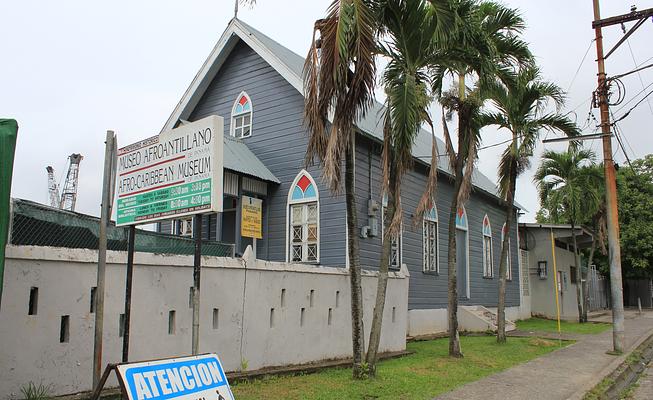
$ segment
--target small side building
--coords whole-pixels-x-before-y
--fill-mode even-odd
[[[531,315],[549,318],[556,318],[556,293],[559,297],[560,318],[564,320],[578,320],[577,285],[581,285],[581,273],[575,269],[574,252],[591,246],[593,239],[593,235],[588,229],[581,227],[574,227],[578,249],[574,249],[572,229],[570,225],[529,223],[519,223],[520,247],[522,253],[522,261],[528,265],[528,276],[529,292]]]

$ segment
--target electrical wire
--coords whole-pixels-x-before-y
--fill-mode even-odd
[[[640,68],[637,68],[637,64],[635,69],[625,73],[621,74],[609,78],[607,79],[612,79],[621,78],[629,75],[634,73],[638,73],[642,71],[643,70],[653,67],[653,63]],[[640,75],[640,81],[641,79],[641,73]]]
[[[596,39],[591,39],[587,49],[583,57],[582,58],[580,63],[566,91],[566,92],[570,92],[569,91],[573,85],[579,73],[590,50],[592,45]]]
[[[614,125],[616,123],[624,119],[638,106],[652,94],[653,94],[653,91],[650,91],[632,107],[625,113],[620,117],[619,118],[614,120],[612,124]]]
[[[631,102],[637,98],[641,93],[645,92],[645,90],[652,86],[653,86],[653,82],[652,82],[635,95],[629,100],[623,104],[616,110],[615,109],[615,113],[619,112],[621,110]]]
[[[625,148],[623,144],[626,140],[626,135],[624,135],[622,130],[620,126],[618,125],[616,121],[613,124],[615,135],[624,155],[626,158],[629,164],[630,164],[630,160]],[[638,157],[637,156],[635,152],[630,145],[628,145],[634,157]],[[611,118],[613,118],[614,120],[614,115],[610,110]]]
[[[637,72],[642,88],[644,88],[644,82],[641,75],[640,71],[647,68],[651,66],[653,66],[653,64],[649,64],[651,65],[634,70]],[[631,56],[636,67],[637,69],[637,63],[631,46],[629,40],[626,40]],[[650,101],[647,101],[649,109],[652,115],[653,115],[653,108],[651,105]]]

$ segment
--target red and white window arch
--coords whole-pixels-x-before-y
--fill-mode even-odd
[[[251,100],[247,93],[243,90],[237,97],[232,108],[231,117],[231,126],[230,130],[231,136],[238,138],[243,138],[250,137],[252,133],[252,125],[253,109]]]
[[[318,263],[320,246],[319,239],[319,195],[317,186],[311,175],[303,169],[296,177],[291,186],[288,195],[288,238],[287,255],[288,261],[295,262],[301,262]]]
[[[482,229],[483,237],[483,276],[486,278],[493,278],[493,256],[492,235],[492,231],[490,222],[489,218],[486,213],[483,219]]]

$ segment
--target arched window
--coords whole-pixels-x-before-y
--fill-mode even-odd
[[[483,265],[484,277],[489,278],[493,278],[493,257],[492,238],[492,234],[491,225],[489,219],[486,214],[483,219],[482,231],[483,235]]]
[[[399,269],[401,266],[401,257],[402,259],[401,250],[401,228],[400,232],[396,235],[392,237],[391,242],[390,263],[389,268],[395,269]],[[387,220],[386,215],[387,211],[388,199],[387,194],[384,194],[382,201],[382,219],[381,223],[382,227],[382,231],[381,235],[382,241],[385,236],[385,230],[390,221]]]
[[[245,138],[251,136],[252,130],[252,116],[253,110],[251,101],[247,93],[243,91],[238,96],[232,108],[231,117],[231,136],[238,138]]]
[[[423,272],[439,272],[438,245],[438,220],[437,209],[433,201],[433,207],[424,214],[423,223]]]
[[[511,257],[511,246],[510,237],[508,237],[508,246],[506,258],[506,268],[507,266],[506,275],[506,279],[510,281],[512,278]],[[508,234],[506,224],[505,223],[503,224],[501,237],[502,249],[505,235]]]
[[[469,251],[468,218],[464,206],[462,206],[457,209],[455,222],[456,228],[456,258],[457,280],[457,290],[460,299],[465,300],[470,298],[470,288],[469,275],[470,277]]]
[[[463,207],[459,207],[457,211],[455,223],[456,224],[456,228],[467,231],[466,230],[468,229],[468,225],[466,211],[464,207],[463,205]]]
[[[319,203],[318,190],[314,180],[307,171],[302,170],[296,177],[290,188],[288,196],[288,232],[289,242],[287,252],[289,261],[298,262],[308,262],[315,263],[319,262]]]

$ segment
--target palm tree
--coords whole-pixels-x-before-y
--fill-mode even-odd
[[[543,154],[541,162],[534,177],[534,181],[538,187],[541,204],[547,205],[553,219],[564,218],[571,226],[575,257],[574,258],[576,271],[580,272],[580,263],[576,238],[575,227],[597,212],[602,201],[601,184],[601,177],[596,168],[591,168],[595,163],[595,154],[590,150],[582,149],[572,144],[566,152],[547,151]],[[579,322],[583,322],[583,301],[580,291],[580,285],[577,285],[577,297],[579,317]]]
[[[497,81],[488,85],[487,89],[492,105],[496,108],[496,112],[489,112],[484,114],[484,125],[495,125],[510,132],[512,141],[503,153],[499,167],[499,191],[505,202],[506,212],[505,229],[510,232],[513,220],[516,183],[518,176],[530,166],[530,158],[539,140],[539,136],[542,131],[560,132],[569,136],[579,135],[578,127],[567,117],[556,113],[564,104],[565,95],[558,86],[541,80],[539,69],[533,65],[519,70],[514,78],[505,79],[503,83]],[[497,342],[502,343],[506,342],[505,325],[505,300],[509,235],[504,235],[500,259],[497,319]],[[556,112],[545,112],[548,102],[553,102],[556,107]]]
[[[342,178],[341,167],[345,163],[345,191],[347,215],[348,247],[351,297],[353,364],[352,374],[355,379],[363,378],[366,374],[362,365],[364,349],[363,313],[361,280],[353,167],[355,154],[353,145],[355,122],[365,115],[374,99],[373,93],[376,76],[375,56],[377,27],[374,1],[333,0],[327,11],[327,18],[316,21],[314,29],[313,39],[304,68],[304,75],[306,100],[304,117],[310,133],[306,162],[311,164],[316,157],[323,165],[323,176],[334,191],[340,190]],[[331,112],[333,116],[331,124],[326,123]]]
[[[392,237],[398,234],[402,223],[401,184],[402,177],[412,166],[412,148],[416,137],[423,123],[431,123],[427,109],[432,100],[430,93],[428,70],[433,52],[431,47],[438,43],[453,26],[452,14],[447,0],[434,0],[428,3],[423,0],[389,0],[384,3],[380,17],[384,35],[379,47],[379,54],[389,61],[383,72],[382,79],[386,94],[384,120],[384,142],[382,159],[383,169],[383,191],[387,194],[388,204],[385,217],[390,223],[384,231],[383,245],[379,266],[379,277],[368,350],[366,360],[370,377],[375,375],[387,283]],[[430,175],[429,186],[435,191],[436,162]],[[421,202],[417,212],[422,213],[428,208],[426,202]],[[435,155],[437,152],[434,136],[432,140]]]
[[[472,185],[471,181],[480,141],[481,111],[484,101],[483,88],[486,82],[510,76],[513,68],[517,65],[525,65],[530,63],[532,58],[526,43],[517,37],[525,27],[523,19],[517,11],[492,1],[462,0],[451,0],[458,17],[457,29],[436,50],[436,61],[432,66],[432,81],[434,93],[441,95],[440,101],[443,107],[443,123],[446,151],[453,176],[454,193],[452,197],[449,217],[448,264],[448,304],[449,356],[462,357],[459,339],[457,313],[458,303],[456,265],[456,241],[455,218],[458,209],[463,206],[468,198]],[[450,116],[455,112],[458,117],[458,147],[454,150],[453,141],[448,129],[444,115]],[[443,82],[447,75],[458,76],[458,87],[442,93]],[[477,80],[477,87],[473,90],[468,90],[465,83],[467,75]]]

